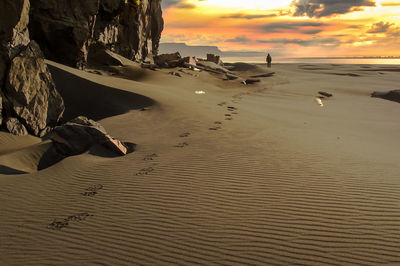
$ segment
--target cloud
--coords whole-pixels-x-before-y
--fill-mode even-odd
[[[176,5],[176,8],[183,9],[192,9],[196,7],[196,5],[188,3],[180,3]]]
[[[375,0],[293,0],[292,4],[295,8],[294,16],[302,16],[306,15],[309,17],[324,17],[329,16],[349,13],[350,12],[362,10],[362,7],[375,6]]]
[[[247,20],[262,18],[276,17],[278,15],[274,14],[261,14],[257,15],[253,14],[254,15],[250,14],[241,13],[238,13],[234,14],[221,16],[221,18],[226,18],[243,19],[249,19]]]
[[[261,30],[268,33],[274,32],[274,33],[278,32],[287,31],[296,31],[302,30],[304,27],[312,29],[308,29],[309,31],[314,30],[314,31],[318,29],[314,29],[316,28],[330,25],[325,23],[319,22],[294,22],[285,21],[281,22],[277,22],[271,23],[261,26],[260,27]]]
[[[162,9],[166,9],[172,6],[175,6],[185,1],[183,0],[162,0]]]
[[[232,39],[225,40],[226,42],[237,43],[246,43],[250,41],[247,37],[243,36],[238,36]]]
[[[342,43],[337,39],[333,38],[322,38],[302,39],[293,39],[279,38],[275,38],[277,39],[263,40],[257,40],[258,43],[282,44],[286,45],[287,44],[296,44],[304,47],[315,46],[327,46],[331,47],[338,46]]]
[[[388,32],[391,27],[395,25],[392,23],[386,22],[388,23],[383,22],[379,22],[375,24],[374,24],[369,31],[366,32],[368,33],[375,34],[380,33],[384,33]]]

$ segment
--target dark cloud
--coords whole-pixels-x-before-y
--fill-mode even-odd
[[[309,31],[314,30],[318,30],[314,28],[324,27],[322,26],[326,26],[330,25],[325,23],[319,22],[294,22],[284,21],[282,22],[278,22],[270,23],[266,25],[260,26],[261,30],[268,33],[273,32],[291,31],[295,31],[306,30],[303,28],[310,28]]]
[[[379,23],[374,24],[369,31],[366,32],[369,33],[374,34],[379,33],[384,33],[388,32],[391,27],[395,25],[392,23],[386,22],[388,23],[383,22],[379,22]]]
[[[248,20],[262,18],[274,17],[278,16],[276,14],[254,15],[247,14],[241,13],[237,13],[235,14],[227,15],[220,17],[223,18],[227,18],[244,19],[250,19]]]
[[[362,10],[362,7],[375,6],[375,0],[293,0],[292,5],[294,5],[296,9],[294,15],[295,16],[301,16],[306,15],[310,17],[322,17],[341,14],[344,14],[355,11]]]
[[[232,39],[225,40],[226,42],[237,43],[246,43],[250,41],[247,37],[243,36],[238,36]]]
[[[185,1],[183,0],[162,0],[162,8],[165,9],[169,8],[169,7],[177,5],[182,3],[183,2]]]
[[[322,38],[302,39],[296,39],[276,38],[278,39],[262,40],[257,40],[258,43],[282,44],[295,44],[306,47],[313,46],[328,46],[332,47],[340,45],[341,42],[337,39],[333,38]]]
[[[176,5],[176,8],[185,9],[192,9],[196,7],[196,5],[188,3],[180,3]]]
[[[301,33],[306,34],[312,35],[317,34],[323,31],[324,30],[318,29],[315,29],[311,30],[306,30],[301,32]]]

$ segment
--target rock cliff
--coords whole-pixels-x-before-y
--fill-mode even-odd
[[[94,51],[94,58],[98,54],[104,54],[102,49],[109,49],[130,59],[137,60],[145,60],[149,54],[157,54],[163,25],[161,6],[161,0],[0,0],[0,126],[15,134],[23,135],[28,132],[37,136],[42,136],[59,123],[64,111],[64,105],[63,100],[57,91],[51,75],[44,60],[45,57],[52,60],[75,67],[82,68],[86,67],[89,51]]]
[[[49,127],[55,126],[61,118],[64,111],[64,105],[63,100],[57,91],[41,51],[39,47],[35,42],[30,40],[28,28],[30,4],[28,0],[2,0],[0,3],[0,90],[0,125],[4,121],[8,130],[13,133],[23,135],[29,133],[39,136],[45,134],[49,129]]]
[[[44,53],[46,58],[72,66],[80,68],[84,68],[87,62],[88,52],[91,45],[101,45],[129,59],[143,60],[151,53],[157,53],[163,25],[161,6],[161,0],[31,0],[30,22],[29,27],[32,39],[38,42]]]

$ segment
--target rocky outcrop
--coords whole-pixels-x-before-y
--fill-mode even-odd
[[[31,22],[29,26],[32,38],[37,41],[44,52],[47,58],[79,68],[85,67],[90,46],[97,43],[103,44],[107,48],[129,59],[144,60],[150,52],[156,55],[163,26],[161,6],[161,0],[35,0],[31,0],[32,6],[30,14]]]
[[[31,133],[38,136],[47,131],[47,127],[56,125],[63,113],[64,109],[63,100],[56,90],[50,73],[44,61],[44,59],[39,47],[35,42],[30,41],[28,28],[30,4],[28,0],[2,0],[0,3],[0,82],[1,114],[0,123],[6,121],[6,128],[13,133],[24,133],[26,129]]]
[[[65,156],[71,156],[80,154],[85,152],[95,144],[100,144],[120,155],[125,155],[129,152],[128,147],[118,140],[111,137],[106,131],[102,125],[92,120],[82,116],[80,116],[68,122],[61,126],[55,128],[51,136],[57,152]]]
[[[54,127],[60,119],[64,111],[64,105],[63,100],[56,89],[51,75],[44,61],[44,59],[39,47],[33,40],[22,52],[13,59],[10,65],[4,89],[5,103],[6,112],[11,115],[15,115],[26,128],[28,131],[37,136],[42,136],[48,126]]]

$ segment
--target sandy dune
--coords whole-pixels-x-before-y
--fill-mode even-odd
[[[100,147],[94,147],[87,153],[66,159],[38,172],[36,167],[46,152],[45,142],[33,137],[19,138],[0,133],[0,247],[0,265],[58,265],[207,264],[246,265],[250,264],[367,265],[400,264],[400,188],[398,103],[368,97],[372,91],[398,89],[400,78],[394,67],[374,65],[311,65],[289,64],[274,65],[272,70],[260,65],[255,68],[241,65],[236,68],[245,72],[234,72],[244,77],[274,71],[276,76],[261,79],[260,83],[244,86],[238,81],[223,81],[223,76],[202,72],[183,73],[181,78],[167,74],[172,70],[148,71],[139,77],[125,69],[116,76],[96,75],[49,62],[58,86],[66,101],[67,117],[83,114],[99,120],[110,134],[124,141],[137,143],[137,150],[124,157],[112,157]],[[323,108],[315,102],[319,90],[333,93],[333,98],[322,99]],[[196,89],[206,91],[204,95],[195,94]],[[19,171],[27,174],[15,175]]]

